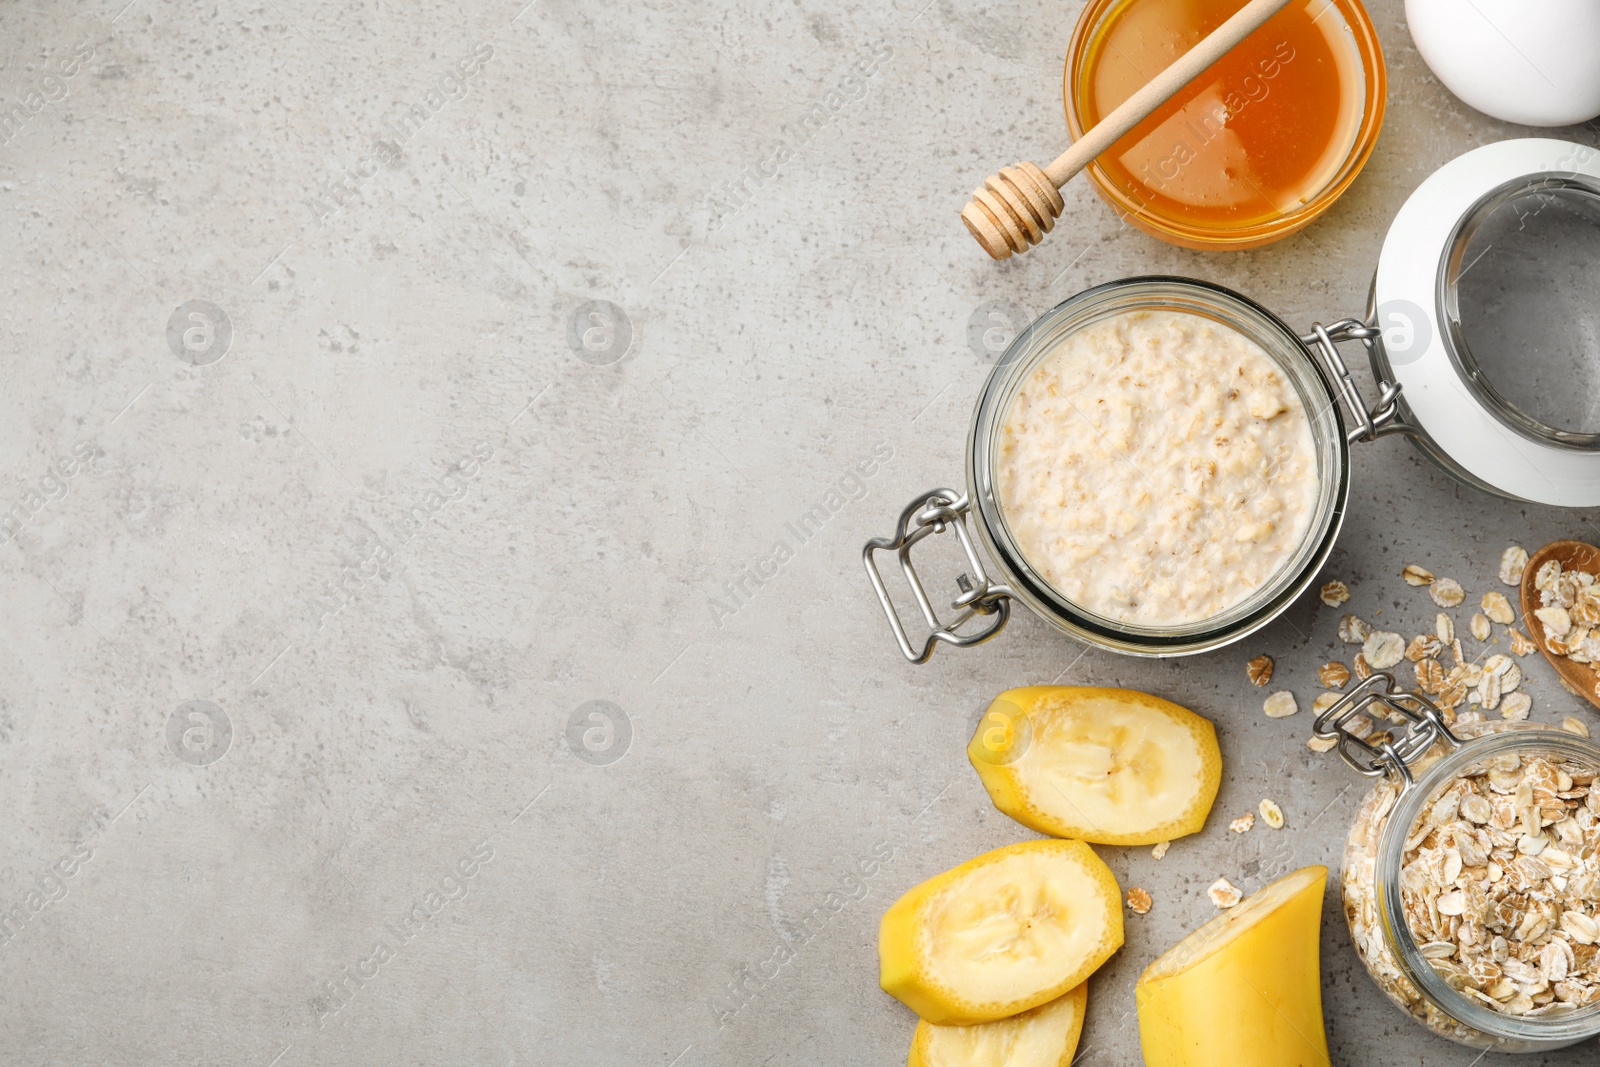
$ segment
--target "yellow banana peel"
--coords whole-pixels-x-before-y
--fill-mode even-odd
[[[1142,1049],[1146,1067],[1329,1067],[1320,985],[1320,928],[1327,867],[1312,865],[1281,878],[1206,923],[1150,965],[1135,988]]]

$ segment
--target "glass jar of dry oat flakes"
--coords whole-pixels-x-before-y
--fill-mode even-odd
[[[1534,1052],[1567,1046],[1600,1032],[1600,744],[1541,724],[1501,722],[1450,723],[1423,695],[1397,690],[1391,675],[1374,673],[1316,720],[1316,735],[1337,742],[1340,754],[1358,773],[1381,780],[1364,798],[1347,840],[1342,877],[1343,903],[1355,947],[1373,979],[1392,1001],[1430,1029],[1461,1044],[1505,1052]]]

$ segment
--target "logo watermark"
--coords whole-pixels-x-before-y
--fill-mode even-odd
[[[980,361],[991,365],[1015,360],[1026,345],[1026,334],[1030,333],[1034,319],[1025,309],[1004,300],[989,300],[975,308],[968,320],[967,337],[969,348]]]
[[[468,896],[469,883],[495,856],[493,848],[486,839],[464,855],[418,899],[405,912],[386,924],[374,940],[371,950],[352,965],[345,965],[335,977],[323,981],[309,1003],[319,1029],[351,1003],[359,992],[379,975],[382,968],[392,961],[450,905]]]
[[[183,763],[198,767],[206,766],[219,760],[226,754],[231,744],[232,734],[231,720],[219,705],[209,700],[197,699],[183,703],[169,715],[165,733],[169,750]]]
[[[1428,351],[1433,338],[1432,319],[1421,307],[1408,300],[1395,299],[1383,302],[1376,310],[1375,323],[1381,331],[1380,342],[1391,366],[1404,366],[1414,363]]]
[[[598,699],[588,701],[574,710],[568,721],[564,735],[569,750],[580,760],[593,766],[607,766],[620,760],[629,750],[633,735],[630,719],[620,706],[608,700]]]
[[[169,317],[166,330],[168,346],[177,358],[190,365],[199,367],[214,364],[226,355],[231,345],[232,327],[230,318],[222,308],[209,300],[195,299],[178,306]]]
[[[568,321],[568,344],[581,360],[593,366],[604,366],[616,363],[625,357],[632,347],[633,335],[631,320],[623,308],[608,300],[591,300],[578,307]]]
[[[724,620],[733,616],[752,600],[757,592],[780,574],[783,568],[795,558],[798,550],[821,533],[824,526],[850,503],[859,501],[868,495],[868,480],[893,458],[895,450],[885,442],[877,442],[870,454],[856,463],[831,485],[818,501],[793,521],[786,522],[767,553],[741,566],[738,573],[720,587],[722,596],[708,595],[707,604],[713,624],[720,630]]]
[[[68,97],[67,81],[75,77],[94,54],[94,45],[86,38],[75,45],[71,54],[44,65],[45,72],[36,84],[24,90],[16,101],[0,101],[0,145],[9,144],[33,118],[53,104],[58,104]]]
[[[0,547],[15,540],[20,532],[50,504],[65,498],[69,491],[68,482],[82,470],[90,466],[95,458],[102,454],[92,442],[80,442],[73,447],[72,455],[59,457],[39,480],[37,489],[30,486],[25,489],[19,501],[0,517]]]
[[[470,53],[439,74],[424,92],[386,123],[367,154],[343,173],[321,183],[316,194],[305,202],[321,228],[351,202],[376,175],[381,167],[395,165],[401,157],[402,150],[448,102],[464,99],[470,92],[470,80],[495,53],[491,44],[480,41]]]

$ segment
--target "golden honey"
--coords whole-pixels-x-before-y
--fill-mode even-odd
[[[1141,228],[1161,238],[1193,248],[1251,248],[1294,232],[1326,209],[1365,163],[1381,123],[1384,83],[1381,53],[1359,0],[1295,0],[1103,154],[1089,170],[1100,192]],[[1068,121],[1077,137],[1232,15],[1240,0],[1098,0],[1087,7],[1075,35],[1066,73]]]

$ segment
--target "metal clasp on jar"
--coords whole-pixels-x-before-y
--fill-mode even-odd
[[[997,635],[1009,620],[1011,589],[1003,584],[990,582],[965,521],[971,505],[966,495],[947,489],[937,489],[920,496],[902,511],[894,538],[872,538],[863,548],[863,562],[904,657],[918,665],[927,661],[940,641],[962,648],[984,642]],[[955,579],[961,593],[950,605],[961,613],[949,623],[941,622],[910,559],[910,549],[925,537],[953,529],[970,564],[971,574],[962,573]],[[879,550],[894,552],[931,633],[919,652],[911,642],[878,569],[874,553]],[[961,626],[977,616],[993,616],[993,621],[980,629],[963,635],[957,632]]]
[[[1347,434],[1347,441],[1372,440],[1387,434],[1410,431],[1411,427],[1401,418],[1398,401],[1401,393],[1401,385],[1385,381],[1380,381],[1378,402],[1369,409],[1353,381],[1348,368],[1338,352],[1337,344],[1358,339],[1370,353],[1382,331],[1378,325],[1355,319],[1342,319],[1326,327],[1319,323],[1313,323],[1311,332],[1300,336],[1299,340],[1320,356],[1325,367],[1332,375],[1337,389],[1356,424]]]
[[[1396,688],[1394,676],[1387,672],[1375,672],[1315,719],[1313,731],[1316,737],[1337,742],[1338,752],[1345,762],[1359,773],[1370,778],[1392,777],[1402,792],[1415,783],[1409,765],[1441,741],[1454,750],[1464,742],[1450,730],[1441,710],[1421,694]],[[1386,727],[1403,726],[1398,736],[1392,736],[1375,745],[1369,742],[1370,734],[1360,727],[1362,715]]]

